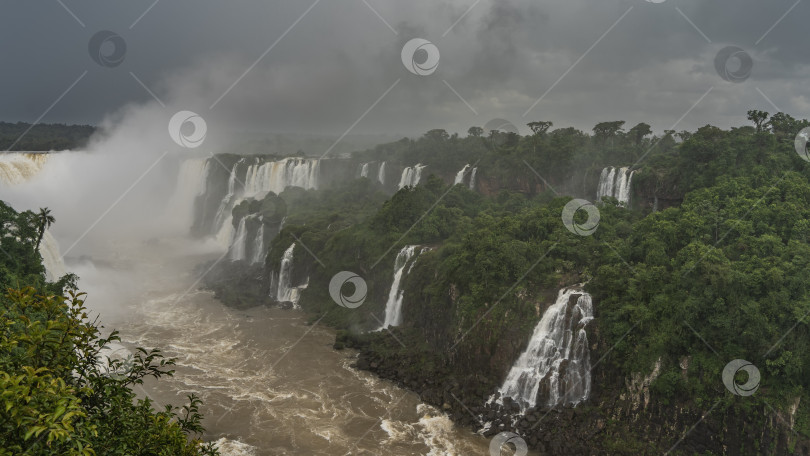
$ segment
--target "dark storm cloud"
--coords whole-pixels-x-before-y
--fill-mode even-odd
[[[800,2],[771,32],[767,32],[796,1],[719,0],[715,1],[574,0],[538,2],[534,0],[416,0],[407,2],[367,0],[373,11],[361,0],[317,3],[248,73],[244,73],[313,3],[308,1],[159,1],[142,17],[153,1],[112,2],[63,0],[70,13],[57,2],[4,1],[0,21],[3,63],[0,120],[36,120],[84,71],[88,72],[42,120],[46,122],[97,122],[128,103],[155,103],[136,77],[166,103],[167,116],[179,109],[193,109],[210,120],[211,129],[344,133],[377,99],[381,100],[353,132],[418,134],[436,126],[462,132],[472,125],[482,125],[495,116],[506,118],[521,126],[530,120],[549,119],[559,126],[573,125],[585,129],[602,120],[624,119],[631,124],[645,120],[659,131],[670,127],[712,87],[711,91],[677,128],[693,128],[708,123],[726,126],[744,123],[746,109],[776,110],[770,102],[797,117],[809,117],[810,103],[804,81],[810,68],[810,56],[803,37],[810,6]],[[403,44],[415,36],[432,41],[442,53],[437,71],[428,77],[410,74],[399,59]],[[721,47],[736,44],[752,55],[755,65],[750,79],[739,85],[723,81],[715,72],[713,59]],[[89,39],[101,29],[116,32],[127,42],[127,53],[123,64],[108,69],[93,62],[87,50]],[[244,74],[243,78],[210,110],[210,106]],[[525,111],[553,86],[546,96],[524,117]],[[613,25],[612,29],[585,57],[580,58]]]

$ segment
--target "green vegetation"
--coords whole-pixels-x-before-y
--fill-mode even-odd
[[[104,348],[119,340],[116,331],[104,338],[96,322],[88,319],[82,294],[76,292],[76,276],[67,275],[55,283],[46,283],[41,258],[36,248],[43,229],[54,220],[43,208],[38,215],[29,211],[18,213],[0,201],[0,311],[0,455],[172,455],[217,455],[217,449],[194,438],[202,433],[199,399],[191,394],[188,404],[179,409],[169,406],[162,410],[155,410],[151,400],[137,398],[132,387],[142,384],[144,378],[171,375],[173,360],[164,358],[158,350],[137,349],[130,359],[104,359]]]
[[[39,124],[33,126],[28,123],[19,122],[15,123],[0,122],[0,150],[25,151],[57,151],[82,148],[86,145],[91,135],[96,131],[95,127],[87,125]]]
[[[809,391],[810,289],[810,167],[794,150],[794,137],[810,122],[754,111],[748,114],[754,126],[723,130],[712,126],[654,137],[645,123],[623,131],[623,122],[604,122],[595,126],[592,136],[570,128],[551,130],[548,122],[531,123],[533,134],[526,137],[471,128],[467,139],[435,129],[416,141],[406,139],[365,152],[361,160],[387,160],[428,163],[427,171],[446,177],[479,158],[480,178],[499,183],[533,179],[524,161],[545,175],[558,191],[592,198],[601,167],[636,164],[631,208],[622,208],[610,197],[600,205],[601,223],[593,236],[577,236],[564,228],[560,215],[570,197],[560,197],[544,184],[539,192],[519,186],[493,193],[470,192],[465,186],[449,187],[437,176],[424,177],[419,187],[403,189],[373,211],[365,207],[350,216],[331,205],[300,216],[274,240],[268,259],[272,267],[296,234],[323,265],[304,253],[295,256],[295,267],[309,272],[310,285],[303,293],[301,305],[322,321],[343,330],[337,344],[369,347],[384,359],[402,355],[401,372],[434,372],[435,356],[458,377],[494,387],[523,348],[543,309],[560,287],[584,282],[595,299],[594,359],[601,359],[595,374],[620,390],[631,373],[649,374],[660,359],[662,372],[650,387],[654,400],[702,411],[720,400],[719,410],[732,416],[758,415],[770,406],[785,411]],[[391,337],[385,333],[361,334],[381,321],[396,252],[410,243],[431,247],[405,279],[405,323],[395,331],[402,339],[420,341],[405,348],[379,341]],[[365,279],[370,290],[365,304],[356,310],[337,307],[327,293],[331,276],[342,270],[354,271]],[[720,374],[727,362],[740,357],[753,363],[762,373],[761,387],[753,397],[734,397],[723,385]],[[803,401],[798,403],[794,431],[810,437],[810,407]],[[332,200],[352,201],[349,192],[332,192]],[[664,210],[653,211],[652,200],[668,200]]]

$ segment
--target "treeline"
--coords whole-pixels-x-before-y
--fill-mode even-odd
[[[0,200],[0,347],[0,456],[174,455],[191,456],[218,454],[216,448],[199,440],[202,431],[199,398],[190,394],[187,404],[180,408],[168,406],[157,410],[151,400],[136,397],[133,388],[149,377],[157,378],[172,374],[173,359],[164,358],[159,350],[136,349],[126,358],[108,358],[109,347],[120,340],[116,332],[103,337],[96,320],[90,320],[84,304],[84,295],[76,290],[76,276],[68,274],[55,283],[46,282],[41,256],[37,249],[44,227],[53,221],[44,209],[39,215],[29,211],[17,212]]]
[[[810,406],[796,399],[810,392],[810,322],[810,279],[806,278],[810,259],[810,165],[795,152],[794,138],[809,121],[751,110],[752,125],[725,130],[713,126],[656,137],[643,125],[624,131],[622,121],[597,125],[592,135],[571,129],[536,131],[531,135],[474,130],[464,139],[437,129],[416,140],[406,139],[368,151],[366,159],[400,156],[402,161],[429,163],[433,169],[457,170],[480,152],[482,171],[499,180],[527,172],[524,160],[555,182],[566,183],[586,166],[595,170],[607,165],[637,165],[636,194],[672,193],[683,202],[664,210],[623,208],[613,200],[600,203],[600,223],[593,236],[579,236],[567,230],[560,217],[569,198],[549,189],[536,195],[505,191],[486,197],[461,185],[450,187],[434,176],[424,176],[420,186],[402,189],[374,210],[341,211],[340,200],[356,201],[356,195],[347,189],[333,191],[328,205],[313,206],[274,238],[267,265],[276,269],[282,252],[298,238],[313,254],[296,249],[294,269],[308,272],[311,282],[302,295],[301,306],[346,333],[386,359],[408,359],[399,368],[403,376],[431,377],[449,374],[478,395],[493,391],[522,349],[542,313],[538,310],[560,287],[584,282],[595,299],[594,358],[601,360],[593,374],[620,390],[633,373],[648,374],[657,366],[661,372],[649,387],[656,403],[703,409],[717,403],[719,416],[744,416],[755,407],[787,410],[797,404],[791,423],[797,435],[810,436]],[[405,280],[404,324],[394,331],[407,347],[399,346],[386,332],[362,333],[380,325],[396,254],[405,245],[429,246]],[[727,362],[743,358],[759,368],[763,381],[757,394],[743,403],[724,388],[719,376]],[[338,308],[328,294],[330,278],[343,269],[362,275],[370,290],[364,305],[356,309]],[[763,415],[747,417],[755,429],[768,425]],[[618,425],[631,441],[637,431],[630,422]],[[621,452],[622,440],[604,441]],[[356,186],[374,185],[363,178]]]
[[[91,135],[96,131],[96,127],[88,125],[40,124],[32,126],[28,123],[19,122],[15,123],[0,122],[0,150],[25,151],[57,151],[82,148],[86,145]]]

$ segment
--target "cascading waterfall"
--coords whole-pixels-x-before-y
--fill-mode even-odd
[[[427,166],[425,165],[418,164],[413,167],[407,167],[403,169],[400,181],[398,188],[401,189],[407,186],[417,186],[421,179],[422,170]]]
[[[249,217],[244,217],[240,219],[237,230],[232,243],[231,244],[230,260],[235,261],[244,260],[246,255],[246,246],[247,238],[246,219]]]
[[[245,189],[242,197],[252,197],[261,198],[271,191],[277,194],[282,192],[288,187],[300,187],[306,189],[318,189],[319,167],[320,161],[316,159],[294,158],[286,158],[279,161],[268,162],[252,165],[248,168],[245,180]]]
[[[66,268],[61,255],[59,246],[55,238],[46,230],[43,235],[39,250],[41,256],[46,270],[46,279],[53,282],[57,280],[67,273]]]
[[[368,163],[363,163],[361,166],[360,177],[364,177],[366,178],[368,177],[369,169],[369,163],[367,162]]]
[[[292,302],[294,307],[298,309],[298,302],[300,299],[300,294],[303,289],[307,288],[308,284],[308,279],[303,285],[295,286],[292,285],[292,275],[293,255],[295,244],[294,242],[283,254],[279,268],[276,299],[279,302]]]
[[[590,358],[587,335],[585,327],[593,318],[592,300],[590,295],[575,287],[560,290],[555,303],[548,308],[535,328],[527,348],[512,367],[499,391],[502,397],[510,397],[521,405],[522,410],[536,406],[538,402],[550,407],[561,405],[575,405],[589,397],[591,386],[590,369]]]
[[[413,256],[418,246],[414,245],[402,247],[395,260],[393,279],[386,304],[385,311],[385,317],[382,325],[376,330],[382,330],[390,326],[399,326],[402,321],[402,305],[404,297],[404,292],[401,288],[403,277],[413,268],[413,262],[406,274],[405,270],[406,266]],[[420,254],[425,250],[427,249],[421,249]]]
[[[380,166],[380,167],[378,171],[378,181],[379,181],[381,185],[385,185],[385,171],[386,163],[387,162],[383,161]]]
[[[626,205],[629,203],[632,178],[635,171],[630,171],[629,167],[616,168],[614,167],[607,167],[602,170],[598,187],[597,196],[597,201],[601,201],[602,197],[615,197],[621,204]]]
[[[261,263],[264,259],[264,224],[261,217],[259,217],[260,225],[254,240],[253,249],[253,255],[251,261],[252,264],[257,263]]]
[[[475,190],[475,182],[477,170],[477,167],[474,167],[471,172],[471,175],[469,185],[469,189],[471,190]]]
[[[187,159],[181,165],[177,185],[168,205],[169,213],[173,219],[181,219],[187,222],[193,215],[193,203],[195,198],[205,193],[208,178],[210,171],[210,162],[206,159]]]
[[[31,178],[43,168],[48,159],[48,154],[20,153],[0,153],[0,185],[16,185],[24,182]]]
[[[463,183],[465,177],[470,166],[469,164],[465,164],[465,166],[459,171],[457,173],[454,180],[454,185],[461,184]]]

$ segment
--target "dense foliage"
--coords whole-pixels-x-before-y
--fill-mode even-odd
[[[87,125],[41,124],[32,125],[28,123],[19,122],[15,123],[0,122],[0,150],[25,151],[57,151],[80,148],[86,145],[91,135],[96,131],[95,127]]]
[[[41,258],[37,250],[43,227],[53,221],[46,211],[18,213],[4,203],[0,202],[0,319],[0,455],[218,455],[214,446],[189,437],[202,433],[199,399],[191,394],[188,404],[179,409],[169,406],[162,410],[154,410],[152,400],[138,398],[133,389],[147,377],[159,377],[172,374],[173,360],[164,358],[158,350],[137,349],[134,355],[127,358],[109,357],[111,344],[119,340],[116,331],[104,338],[96,322],[88,319],[82,294],[75,291],[76,276],[68,275],[56,283],[46,283]]]

